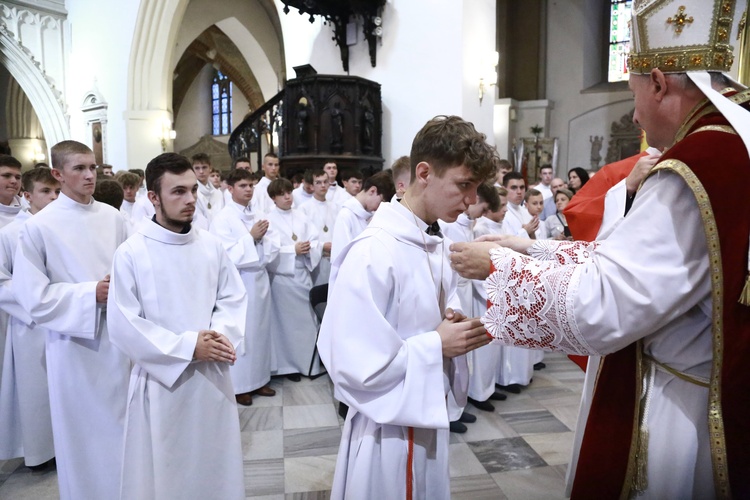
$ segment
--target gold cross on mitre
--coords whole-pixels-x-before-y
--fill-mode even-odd
[[[674,24],[676,34],[680,34],[682,31],[686,23],[693,23],[694,19],[691,15],[689,17],[685,14],[686,6],[680,6],[676,15],[667,19],[667,24]]]

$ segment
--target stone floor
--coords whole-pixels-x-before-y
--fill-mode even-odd
[[[532,384],[517,395],[509,393],[507,401],[495,402],[496,410],[492,413],[469,408],[479,418],[475,424],[468,424],[468,433],[451,435],[451,489],[453,499],[551,499],[564,497],[564,484],[583,382],[583,373],[563,355],[546,354],[546,369],[536,372]],[[284,379],[273,379],[272,384],[278,394],[271,398],[255,397],[253,406],[240,408],[247,499],[328,499],[343,422],[337,415],[332,397],[332,385],[327,375],[314,380],[305,379],[297,383]],[[58,498],[56,472],[33,473],[18,460],[0,461],[0,498],[18,500],[26,499],[41,500]]]

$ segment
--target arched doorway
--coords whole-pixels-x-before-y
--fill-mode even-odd
[[[19,44],[8,31],[0,28],[0,62],[7,70],[22,92],[18,92],[19,89],[11,90],[15,93],[13,99],[17,111],[22,111],[25,115],[34,116],[43,132],[43,138],[48,146],[70,138],[68,119],[64,112],[64,106],[62,97],[53,84],[44,74],[34,60],[30,52]],[[27,99],[32,109],[28,109],[23,99]],[[28,139],[41,139],[36,137]],[[10,89],[14,84],[9,84]]]

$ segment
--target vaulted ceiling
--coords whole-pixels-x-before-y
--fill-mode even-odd
[[[191,84],[206,64],[211,65],[229,77],[236,89],[242,93],[249,105],[251,111],[258,108],[265,102],[259,85],[250,67],[233,41],[220,29],[216,26],[212,25],[200,34],[187,48],[180,59],[175,69],[173,87],[173,112],[176,117]]]

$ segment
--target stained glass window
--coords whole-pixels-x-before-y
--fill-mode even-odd
[[[627,69],[627,57],[629,52],[630,34],[631,0],[610,0],[610,20],[609,39],[608,62],[608,81],[612,82],[627,81],[629,76]]]
[[[231,133],[231,107],[232,87],[231,82],[228,77],[221,72],[217,70],[214,75],[212,86],[212,131],[213,135],[225,135]]]

